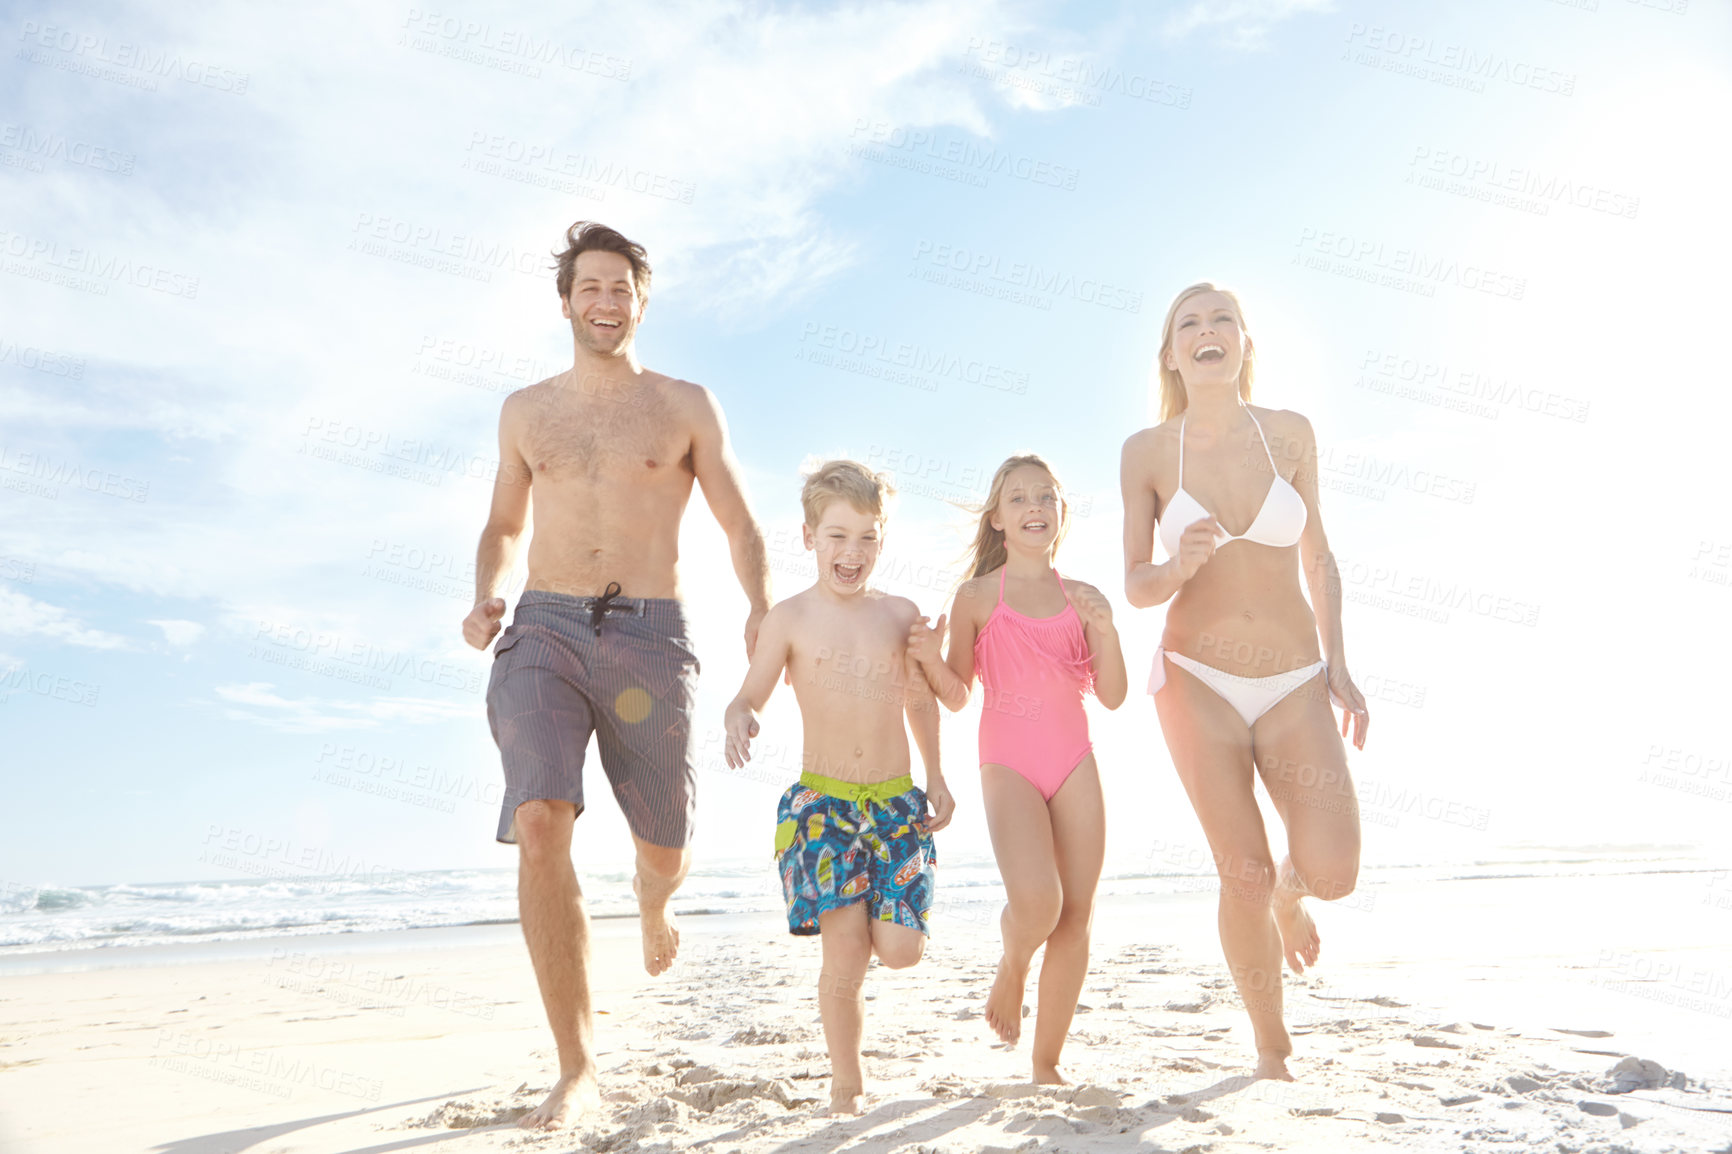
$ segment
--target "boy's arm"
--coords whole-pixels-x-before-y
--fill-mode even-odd
[[[905,713],[925,770],[925,792],[933,814],[927,829],[935,832],[949,824],[954,810],[954,800],[944,780],[940,763],[939,715],[933,691],[924,674],[921,662],[905,651],[904,655],[905,689]]]
[[[749,742],[760,731],[756,714],[767,702],[789,661],[791,641],[788,619],[791,611],[785,604],[772,607],[763,620],[745,679],[737,695],[727,707],[723,718],[726,735],[725,758],[729,768],[740,768],[750,759]]]

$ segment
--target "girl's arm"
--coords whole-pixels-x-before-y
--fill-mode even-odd
[[[990,595],[988,588],[977,579],[969,579],[959,588],[951,608],[948,652],[944,661],[938,664],[938,675],[933,684],[940,700],[953,711],[960,711],[968,702],[975,673],[974,648],[980,624],[984,617],[982,600]]]
[[[1125,700],[1128,690],[1128,678],[1118,634],[1112,619],[1112,609],[1109,601],[1097,588],[1082,582],[1070,582],[1072,603],[1083,622],[1094,676],[1094,692],[1098,700],[1109,709],[1117,709]]]
[[[1343,737],[1352,724],[1354,745],[1362,750],[1368,726],[1368,712],[1363,698],[1347,671],[1341,616],[1342,594],[1338,567],[1327,540],[1319,508],[1315,434],[1308,420],[1297,413],[1283,413],[1292,442],[1300,446],[1300,463],[1291,482],[1303,499],[1307,510],[1307,521],[1299,543],[1300,560],[1316,619],[1321,647],[1327,667],[1327,681],[1331,696],[1344,711],[1342,722]]]
[[[771,608],[762,622],[746,676],[737,695],[727,707],[724,716],[724,728],[726,733],[725,758],[729,768],[740,768],[750,759],[749,742],[759,731],[757,714],[764,706],[789,662],[790,644],[789,616],[793,611],[785,602]]]

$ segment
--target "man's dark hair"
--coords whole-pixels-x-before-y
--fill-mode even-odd
[[[567,248],[553,254],[557,262],[557,290],[562,299],[568,298],[574,279],[575,260],[585,251],[604,251],[616,253],[626,258],[631,265],[639,304],[647,304],[651,277],[651,268],[644,248],[610,227],[597,222],[579,220],[574,223],[566,232]]]

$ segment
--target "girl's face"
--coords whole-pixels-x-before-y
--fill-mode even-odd
[[[990,521],[992,527],[1004,533],[1007,549],[1019,549],[1036,552],[1049,552],[1056,541],[1061,522],[1061,506],[1058,486],[1046,471],[1035,465],[1023,465],[1012,470],[1006,477]]]
[[[1187,389],[1236,383],[1241,372],[1247,340],[1232,302],[1220,292],[1203,292],[1184,299],[1175,316],[1170,345],[1165,357],[1165,368],[1178,371]]]

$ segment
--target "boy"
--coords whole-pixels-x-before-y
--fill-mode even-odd
[[[785,671],[794,687],[804,729],[803,776],[780,800],[775,844],[793,935],[821,934],[820,1013],[832,1066],[831,1113],[860,1113],[863,1088],[860,1055],[863,1027],[863,979],[873,954],[890,969],[913,966],[923,954],[934,879],[933,833],[948,824],[955,806],[939,767],[938,720],[933,692],[905,648],[911,625],[920,615],[913,602],[866,588],[882,543],[888,482],[855,461],[828,461],[809,477],[802,491],[804,545],[816,554],[818,577],[813,587],[774,606],[764,620],[745,681],[725,713],[727,764],[737,769],[749,759],[749,740],[759,732],[757,715]],[[925,765],[926,792],[913,786],[905,714]]]

